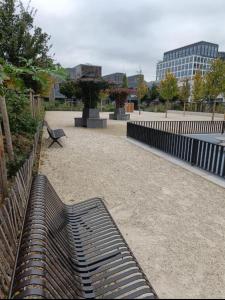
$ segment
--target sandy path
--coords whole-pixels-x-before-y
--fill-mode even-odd
[[[93,197],[100,196],[104,197],[109,209],[160,298],[223,298],[225,294],[225,206],[224,189],[217,186],[212,183],[141,148],[130,143],[125,138],[126,128],[123,122],[110,121],[108,130],[92,130],[73,127],[73,118],[81,113],[67,112],[48,112],[47,117],[48,122],[54,127],[64,128],[69,138],[64,140],[64,149],[60,148],[56,145],[50,149],[46,149],[46,135],[44,136],[41,163],[41,172],[47,175],[61,197],[67,203],[73,203]],[[161,114],[146,113],[139,117],[137,113],[131,117],[136,120],[141,119],[147,120],[164,118]],[[170,119],[182,119],[182,116],[170,115]],[[185,119],[196,119],[200,120],[205,118],[189,116]]]

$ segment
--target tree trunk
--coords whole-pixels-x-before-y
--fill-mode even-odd
[[[184,100],[184,117],[186,113],[186,102]]]
[[[1,123],[0,126],[0,203],[3,198],[7,197],[8,190],[7,181],[7,172],[5,159],[4,148],[3,136],[2,134]],[[2,196],[2,199],[1,198]]]
[[[215,113],[216,103],[217,102],[213,101],[213,106],[212,117],[212,121],[216,120],[215,119]]]
[[[5,98],[4,96],[0,96],[0,110],[2,114],[3,123],[5,135],[6,141],[7,150],[10,162],[14,160],[14,154],[12,142],[12,138],[10,128],[8,115]]]
[[[168,101],[166,101],[165,109],[166,108],[165,118],[168,118]]]

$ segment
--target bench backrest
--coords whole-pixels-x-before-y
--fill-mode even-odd
[[[157,298],[156,294],[138,264],[101,199],[94,199],[72,206],[64,205],[45,176],[37,176],[33,184],[26,216],[14,278],[9,297],[19,299],[30,298],[53,299],[75,299],[80,298],[91,299],[98,298],[109,299],[130,297],[129,299],[140,297],[145,298]]]

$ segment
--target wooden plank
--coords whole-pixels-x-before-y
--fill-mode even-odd
[[[1,124],[0,125],[0,204],[2,199],[7,196],[8,190],[7,173],[5,157],[4,147],[4,143],[3,138]]]

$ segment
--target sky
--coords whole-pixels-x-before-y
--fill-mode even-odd
[[[128,76],[137,74],[141,69],[147,81],[155,80],[157,62],[163,58],[163,53],[170,50],[203,40],[219,44],[221,51],[225,51],[224,21],[225,17],[225,0],[110,0],[31,0],[31,5],[37,9],[35,23],[51,36],[52,51],[55,55],[55,60],[65,67],[73,67],[81,63],[86,63],[103,66],[103,75],[118,72],[125,72]],[[24,4],[28,4],[28,0],[23,0]]]

